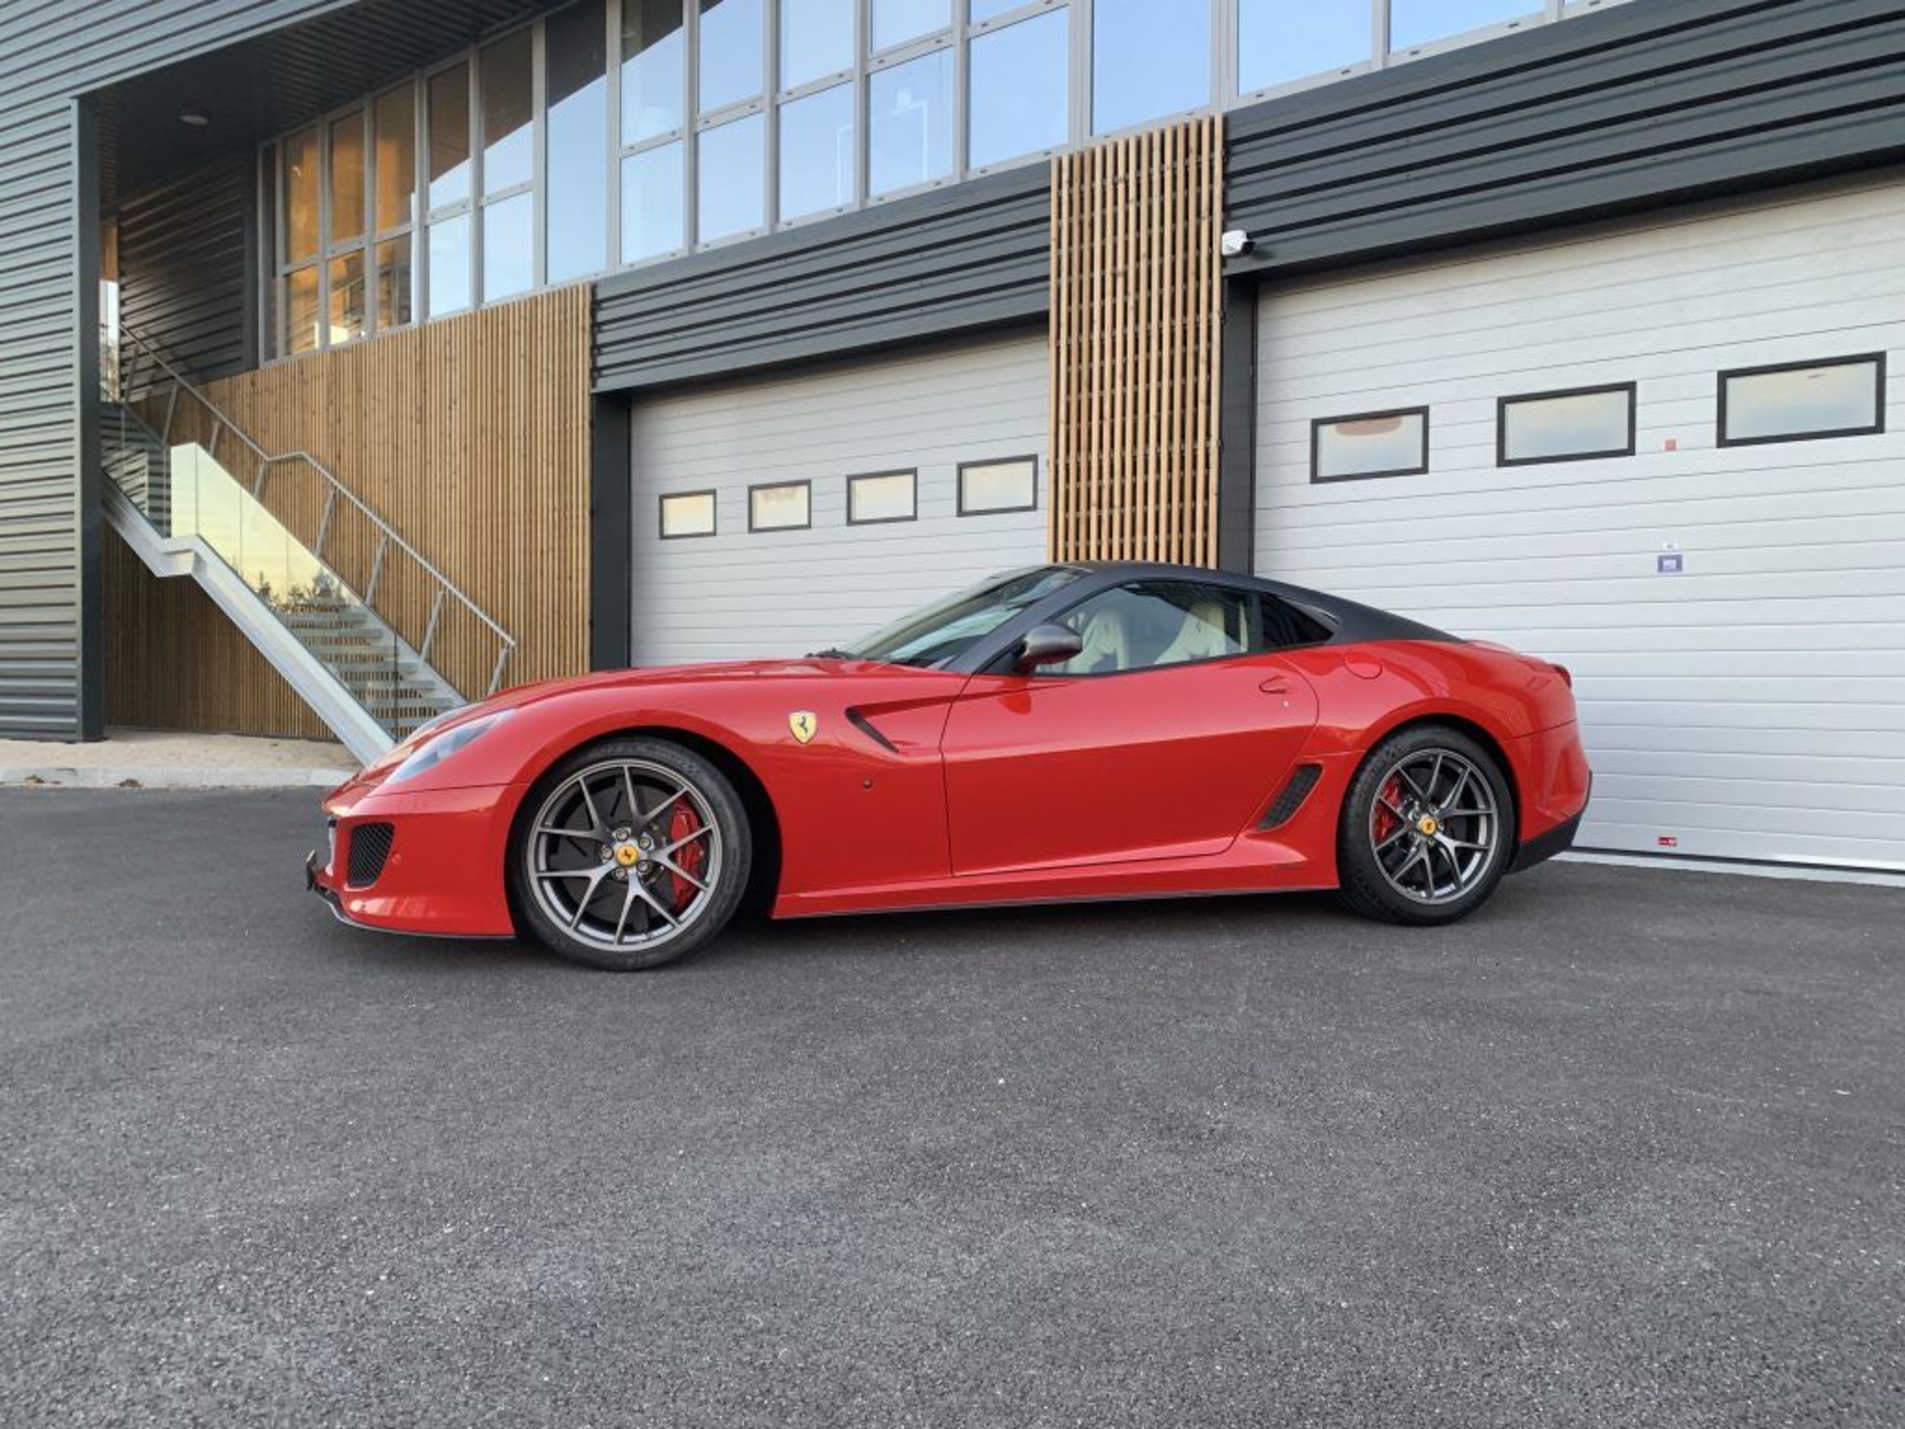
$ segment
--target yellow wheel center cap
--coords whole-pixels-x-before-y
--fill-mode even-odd
[[[642,860],[643,855],[641,849],[633,843],[625,843],[617,844],[614,855],[616,863],[624,869],[633,867]]]
[[[1439,823],[1434,817],[1426,814],[1418,818],[1416,826],[1419,832],[1426,837],[1433,837],[1439,830]]]

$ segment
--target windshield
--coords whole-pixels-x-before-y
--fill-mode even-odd
[[[1045,566],[989,577],[986,581],[934,603],[850,645],[839,653],[857,658],[924,667],[939,667],[958,657],[974,643],[1032,605],[1080,576],[1077,569]]]

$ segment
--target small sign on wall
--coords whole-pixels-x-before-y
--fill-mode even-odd
[[[1659,553],[1657,557],[1657,573],[1664,575],[1675,575],[1683,573],[1683,554],[1677,551]]]

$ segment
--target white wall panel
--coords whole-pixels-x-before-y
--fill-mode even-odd
[[[1043,332],[891,353],[877,358],[658,396],[635,405],[632,444],[635,545],[632,640],[638,664],[796,654],[850,640],[931,599],[998,570],[1041,562],[1046,542],[1046,344]],[[957,514],[957,469],[960,463],[1029,455],[1039,459],[1039,509],[962,517]],[[917,469],[917,520],[852,526],[846,522],[846,483],[849,475]],[[811,481],[811,529],[749,532],[747,488],[759,483]],[[659,498],[663,493],[715,489],[718,533],[712,537],[659,539]]]
[[[1895,180],[1677,215],[1267,290],[1260,311],[1257,549],[1261,572],[1343,593],[1463,634],[1500,640],[1572,667],[1597,784],[1583,845],[1725,857],[1905,868],[1905,573],[1905,189]],[[1717,444],[1716,375],[1721,369],[1887,351],[1886,433],[1726,449]],[[1635,456],[1509,467],[1495,465],[1496,400],[1502,396],[1630,381],[1639,384]],[[1430,469],[1425,475],[1314,485],[1308,470],[1311,419],[1417,405],[1431,408]],[[1684,573],[1657,574],[1657,556],[1679,549]]]

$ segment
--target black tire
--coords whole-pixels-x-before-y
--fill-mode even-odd
[[[509,840],[506,878],[520,927],[560,956],[604,970],[633,971],[658,967],[683,957],[715,937],[732,917],[749,883],[753,839],[742,801],[725,775],[705,757],[679,744],[656,738],[615,738],[568,755],[540,779],[524,801]],[[688,824],[698,829],[675,844]]]
[[[1514,792],[1497,758],[1474,738],[1449,726],[1428,724],[1401,730],[1382,741],[1366,758],[1351,783],[1340,814],[1338,838],[1339,898],[1352,911],[1370,919],[1428,927],[1456,922],[1487,902],[1516,852]],[[1472,787],[1477,778],[1486,785],[1486,795]]]

